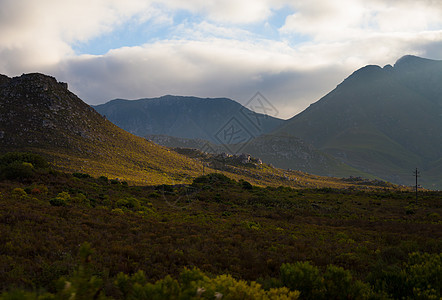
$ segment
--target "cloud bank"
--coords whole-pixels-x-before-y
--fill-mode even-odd
[[[39,0],[0,0],[0,72],[12,76],[27,72],[49,73],[70,84],[70,88],[89,104],[98,104],[118,97],[132,99],[170,94],[209,97],[230,97],[244,104],[259,90],[277,107],[281,117],[288,118],[299,112],[332,89],[353,71],[367,64],[389,65],[405,54],[414,54],[435,59],[442,59],[442,5],[440,1],[339,0],[279,1],[253,0],[235,1],[231,0],[215,1],[192,0],[188,1],[102,0],[87,1],[83,0]],[[117,47],[96,55],[78,52],[78,45],[87,50],[103,38],[112,44],[112,39],[124,39],[124,32],[136,29],[137,45]],[[116,37],[114,32],[123,32],[123,36]]]

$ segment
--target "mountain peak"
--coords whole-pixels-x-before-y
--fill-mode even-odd
[[[350,84],[353,84],[357,82],[359,83],[363,83],[369,80],[378,78],[380,73],[381,74],[384,70],[379,66],[375,65],[368,65],[359,69],[354,72],[348,77],[339,85],[338,86]]]
[[[397,60],[397,61],[394,66],[396,68],[404,68],[411,67],[413,68],[418,66],[430,64],[430,63],[434,63],[436,61],[429,59],[420,57],[412,55],[406,55]]]

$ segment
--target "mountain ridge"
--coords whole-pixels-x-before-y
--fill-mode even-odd
[[[404,56],[396,62],[394,67],[388,66],[382,67],[370,65],[355,71],[333,90],[301,113],[288,120],[286,124],[271,134],[286,134],[298,137],[311,143],[319,149],[358,169],[397,183],[412,184],[414,179],[408,175],[416,166],[424,171],[431,168],[433,163],[442,157],[442,100],[440,82],[442,82],[442,62],[410,56]],[[442,182],[434,176],[427,179],[426,187],[442,187]]]
[[[167,95],[156,98],[144,98],[135,100],[115,99],[103,104],[92,107],[118,126],[132,133],[142,137],[150,135],[165,135],[182,138],[191,138],[204,139],[220,145],[223,141],[216,135],[234,119],[243,129],[242,139],[249,139],[271,131],[282,125],[284,121],[271,116],[253,112],[235,101],[228,98],[202,98],[190,96],[180,96]]]
[[[206,164],[204,160],[192,158],[129,133],[113,124],[68,90],[68,85],[58,81],[53,77],[37,73],[33,73],[11,78],[1,77],[3,83],[0,84],[0,153],[13,152],[30,152],[44,156],[56,170],[71,173],[85,173],[95,177],[103,176],[138,185],[177,185],[191,183],[193,179],[207,172],[219,172],[236,180],[245,180],[252,184],[264,186],[318,187],[348,187],[356,185],[341,179],[316,176],[295,171],[280,170],[263,163],[248,163],[260,161],[245,155],[245,160],[227,159],[215,164],[216,170]],[[379,187],[379,182],[367,183],[375,188]],[[201,158],[205,159],[205,154],[201,152]],[[369,188],[365,182],[362,188]]]

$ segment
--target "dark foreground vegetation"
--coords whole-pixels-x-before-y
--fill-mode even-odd
[[[196,178],[191,185],[132,186],[115,179],[95,178],[83,173],[67,174],[53,171],[41,157],[31,154],[16,153],[0,156],[0,299],[194,299],[379,299],[440,299],[442,283],[442,192],[421,192],[416,203],[414,193],[390,189],[382,189],[369,191],[324,189],[261,188],[244,181],[234,181],[220,174],[211,174]]]

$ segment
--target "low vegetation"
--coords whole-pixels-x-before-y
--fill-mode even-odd
[[[39,156],[21,153],[0,156],[0,299],[194,299],[350,299],[439,299],[441,295],[442,253],[442,192],[422,191],[416,203],[414,193],[383,187],[371,189],[364,185],[349,189],[321,188],[259,187],[245,180],[236,180],[219,173],[212,173],[195,178],[191,184],[133,186],[124,181],[80,172],[66,173],[55,171]]]

